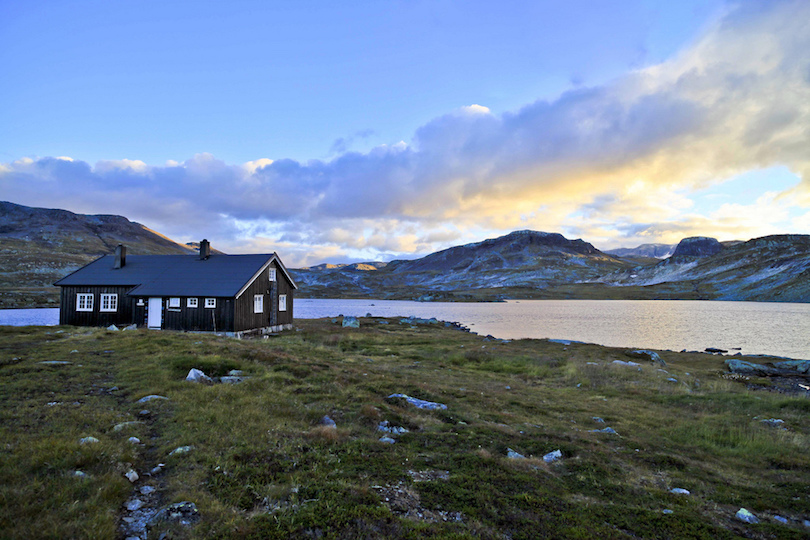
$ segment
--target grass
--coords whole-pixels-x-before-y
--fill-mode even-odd
[[[157,488],[159,504],[194,501],[201,519],[191,526],[160,524],[175,538],[237,537],[242,538],[632,538],[800,538],[808,533],[801,520],[810,518],[810,399],[748,388],[749,382],[723,379],[722,359],[711,355],[663,352],[667,374],[651,363],[634,369],[609,364],[616,359],[627,359],[623,350],[582,344],[563,345],[542,340],[493,341],[437,325],[399,325],[396,320],[362,319],[361,329],[344,329],[328,320],[298,321],[296,330],[271,339],[241,341],[214,335],[56,327],[0,328],[0,538],[121,537],[125,503],[142,484]],[[248,377],[240,384],[200,385],[183,381],[192,366],[215,378],[237,368]],[[400,393],[448,405],[446,410],[419,410],[391,393]],[[386,445],[376,427],[382,421],[408,430]],[[746,525],[733,518],[741,506],[760,517],[760,525]],[[541,456],[559,448],[564,458],[548,465]],[[782,418],[787,430],[768,427],[761,418]],[[134,486],[123,476],[131,467],[142,476]],[[152,393],[170,398],[138,404],[138,399]],[[324,414],[335,420],[337,429],[319,425]],[[689,489],[691,496],[672,495],[673,487]],[[508,459],[508,448],[523,454],[527,459]],[[175,448],[194,447],[183,455],[169,455]],[[80,444],[81,437],[99,438],[98,444]],[[147,473],[160,462],[164,472],[151,476]],[[787,526],[774,521],[775,514],[792,520]],[[609,425],[618,435],[593,432]],[[41,364],[52,359],[70,364]]]

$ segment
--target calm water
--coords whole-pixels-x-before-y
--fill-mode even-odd
[[[739,347],[744,354],[768,354],[810,360],[810,304],[698,301],[548,300],[526,300],[501,303],[425,303],[405,301],[295,299],[295,314],[297,318],[333,317],[340,314],[358,316],[372,315],[385,317],[412,316],[460,322],[480,334],[509,339],[528,338],[546,338],[567,339],[616,346],[679,350],[702,350],[708,347],[728,349]],[[0,325],[53,325],[58,323],[58,309],[30,309],[26,310],[0,310]]]

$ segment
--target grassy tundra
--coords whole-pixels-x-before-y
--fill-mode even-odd
[[[149,537],[190,538],[227,537],[252,538],[640,538],[801,538],[810,533],[803,520],[810,519],[810,399],[767,390],[767,381],[726,379],[722,359],[710,355],[661,352],[667,368],[642,361],[640,368],[610,364],[614,360],[630,360],[621,349],[535,340],[495,341],[436,325],[400,324],[398,320],[362,319],[361,329],[342,328],[330,320],[298,321],[298,330],[267,340],[237,340],[211,335],[57,327],[0,328],[0,538],[123,538],[148,529]],[[213,377],[242,369],[246,378],[241,384],[197,384],[183,380],[192,367]],[[193,502],[197,510],[182,522],[153,517],[158,509],[183,501]],[[426,410],[389,396],[395,392],[447,405],[446,409]],[[759,517],[759,524],[745,524],[734,515],[743,506]],[[377,430],[383,421],[408,432],[388,433]],[[562,458],[547,464],[542,456],[559,449]],[[771,418],[783,419],[785,429],[761,422]],[[319,424],[325,414],[336,421],[336,428]],[[138,404],[148,394],[168,397]],[[131,469],[140,476],[134,483],[124,477]],[[672,488],[688,489],[689,495],[671,493]],[[617,434],[592,431],[612,427]],[[507,457],[510,449],[525,458]],[[99,441],[80,444],[86,436]]]

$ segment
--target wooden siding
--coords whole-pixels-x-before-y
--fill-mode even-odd
[[[278,287],[275,298],[274,310],[278,308],[278,295],[287,295],[287,309],[283,312],[277,312],[276,320],[275,324],[279,325],[292,324],[293,322],[294,294],[294,289],[292,285],[288,280],[284,278],[282,272],[278,271],[279,278],[278,283]]]
[[[130,325],[133,321],[133,299],[125,295],[134,286],[62,286],[60,297],[60,324],[80,326],[109,326],[113,324],[120,326]],[[101,312],[101,294],[118,294],[118,305],[116,312]],[[93,294],[93,311],[77,311],[77,296],[81,293]]]
[[[217,304],[215,308],[205,308],[205,297],[198,297],[198,307],[187,307],[188,297],[170,297],[174,298],[180,298],[180,307],[168,307],[169,297],[162,297],[162,318],[161,329],[167,329],[185,331],[203,331],[234,332],[233,313],[234,300],[230,298],[216,298]],[[135,320],[138,326],[146,326],[148,317],[148,297],[136,297],[133,302],[134,308]]]
[[[246,288],[240,297],[236,299],[234,331],[242,331],[292,323],[292,287],[277,264],[273,262]],[[263,313],[254,313],[254,295],[263,295]],[[278,312],[278,294],[287,294],[287,312]],[[276,281],[269,281],[269,269],[276,269]]]

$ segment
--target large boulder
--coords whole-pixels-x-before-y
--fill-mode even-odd
[[[655,351],[647,350],[631,350],[625,352],[625,355],[632,358],[642,359],[657,363],[665,367],[666,367],[666,363]]]
[[[360,328],[360,323],[358,317],[344,316],[342,322],[342,327],[356,328]]]
[[[765,365],[737,359],[728,359],[725,362],[731,372],[743,375],[760,376],[760,377],[776,375],[780,373],[778,369]]]

